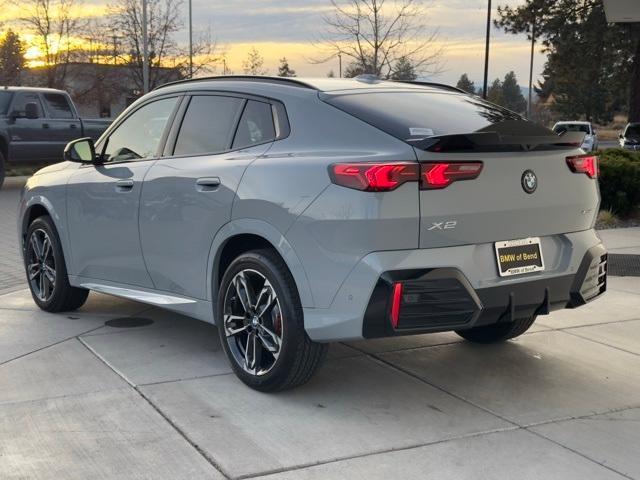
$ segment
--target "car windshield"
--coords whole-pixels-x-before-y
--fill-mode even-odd
[[[590,135],[590,129],[588,125],[582,124],[561,124],[554,127],[554,131],[559,134],[566,132],[582,132]]]
[[[635,124],[633,125],[629,125],[626,130],[625,135],[626,136],[640,137],[640,124]]]
[[[4,91],[0,91],[0,115],[5,115],[7,114],[7,110],[10,104],[13,94],[12,92]]]

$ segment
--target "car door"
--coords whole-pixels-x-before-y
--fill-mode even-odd
[[[143,179],[161,152],[171,123],[181,98],[174,96],[151,100],[137,108],[120,121],[96,147],[102,158],[102,163],[95,165],[83,165],[71,176],[67,189],[67,211],[73,269],[74,274],[84,278],[107,281],[129,285],[153,288],[153,284],[146,269],[141,250],[138,227],[139,219],[139,205]]]
[[[52,144],[44,127],[46,121],[40,97],[37,92],[18,92],[15,96],[9,111],[12,115],[8,121],[9,141],[9,159],[16,162],[43,162],[51,160]],[[35,103],[38,111],[38,119],[29,119],[25,118],[27,103]]]
[[[68,97],[62,93],[52,92],[44,92],[42,96],[45,108],[47,112],[47,120],[44,125],[52,145],[52,149],[51,153],[53,157],[61,159],[64,148],[68,142],[83,136],[81,125],[74,108],[72,106]]]
[[[208,94],[191,96],[181,124],[176,123],[170,136],[169,155],[154,164],[145,179],[141,205],[140,228],[142,247],[149,272],[157,288],[193,298],[207,299],[206,283],[209,252],[215,235],[224,224],[230,221],[232,204],[241,178],[246,167],[258,156],[266,152],[275,137],[272,109],[270,103],[229,96]]]

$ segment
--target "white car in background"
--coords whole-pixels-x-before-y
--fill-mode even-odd
[[[558,134],[562,134],[565,132],[583,132],[585,135],[581,148],[586,152],[595,151],[598,147],[598,140],[597,133],[590,122],[584,121],[561,121],[554,124],[553,131]]]

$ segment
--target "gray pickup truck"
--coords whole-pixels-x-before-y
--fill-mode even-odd
[[[90,137],[96,140],[112,121],[105,119],[80,119],[69,95],[65,91],[43,88],[13,87],[0,87],[0,188],[5,178],[5,164],[54,163],[62,160],[62,155],[65,145],[74,138]]]

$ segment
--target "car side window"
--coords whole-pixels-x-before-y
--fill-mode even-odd
[[[18,114],[24,115],[26,111],[26,103],[36,103],[38,111],[38,116],[41,117],[43,116],[42,105],[38,93],[32,93],[22,92],[17,95],[14,102],[12,106],[12,111],[20,113]]]
[[[198,95],[192,97],[186,112],[179,131],[174,150],[174,155],[196,155],[220,153],[229,149],[230,147],[237,117],[244,102],[241,98],[210,95],[206,96]]]
[[[233,144],[234,149],[246,147],[274,140],[276,135],[271,105],[267,103],[250,100],[247,103],[239,123]]]
[[[152,102],[141,107],[124,120],[111,134],[107,140],[102,155],[102,162],[113,162],[139,160],[155,157],[165,129],[178,101],[177,96]]]
[[[43,94],[51,118],[57,119],[74,119],[73,111],[67,97],[61,94],[47,93]]]

